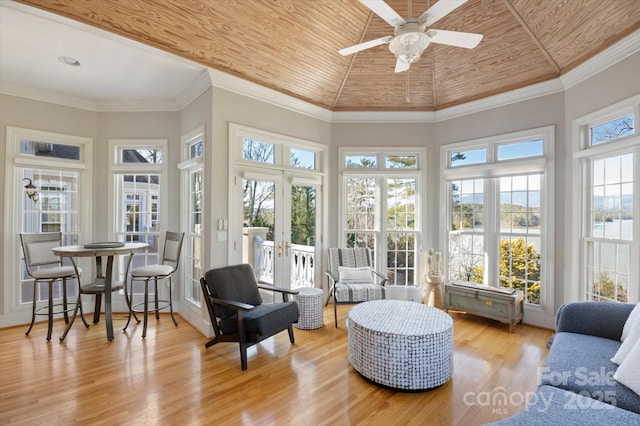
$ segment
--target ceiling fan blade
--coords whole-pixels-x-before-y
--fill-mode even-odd
[[[410,64],[405,61],[404,61],[399,58],[398,58],[396,62],[395,72],[397,73],[409,70],[410,66]]]
[[[390,25],[396,27],[404,24],[405,20],[384,1],[382,0],[359,0],[363,4],[385,21]]]
[[[477,46],[483,38],[483,35],[474,33],[440,30],[428,30],[427,35],[431,38],[431,42],[453,46],[471,49]]]
[[[366,49],[387,43],[394,37],[389,35],[387,36],[365,42],[345,48],[339,50],[338,53],[344,56],[346,56]]]
[[[469,0],[440,0],[422,14],[418,19],[421,22],[426,22],[426,26],[430,26]]]

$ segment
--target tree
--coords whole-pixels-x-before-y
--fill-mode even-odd
[[[621,285],[621,283],[616,284],[606,271],[601,271],[595,274],[594,286],[593,290],[594,296],[594,300],[607,300],[623,302],[627,302],[627,289]]]
[[[524,291],[527,302],[536,304],[540,304],[540,256],[534,244],[527,244],[522,237],[515,240],[504,239],[500,243],[500,285]]]
[[[255,227],[268,227],[267,240],[274,240],[275,202],[275,187],[274,183],[255,180],[245,179],[243,184],[244,226]],[[316,199],[316,188],[309,186],[302,186],[292,185],[291,190],[291,241],[296,244],[315,245]],[[273,144],[245,139],[243,143],[243,159],[264,163],[272,163],[275,149]],[[300,164],[299,158],[292,154],[291,164],[296,165]]]
[[[504,239],[500,241],[500,285],[504,287],[513,288],[517,290],[523,290],[527,303],[540,304],[540,256],[534,244],[528,243],[521,237],[514,240]],[[480,258],[476,257],[474,262],[470,261],[464,264],[464,268],[468,271],[467,276],[469,281],[483,284],[484,269],[484,265],[478,261]]]
[[[307,186],[298,186],[294,185],[292,188],[291,201],[292,205],[291,218],[291,241],[295,244],[309,245],[311,246],[315,245],[316,200],[316,191],[315,187]]]

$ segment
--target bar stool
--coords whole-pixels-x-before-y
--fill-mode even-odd
[[[54,314],[64,314],[65,323],[69,323],[68,312],[73,311],[75,307],[69,307],[67,297],[67,280],[76,278],[79,283],[79,278],[73,266],[63,266],[61,258],[53,254],[52,249],[62,245],[62,232],[49,232],[45,233],[26,233],[20,234],[20,238],[26,267],[27,274],[34,279],[33,290],[32,321],[25,335],[29,335],[35,321],[36,315],[48,315],[48,323],[47,342],[51,339],[53,320]],[[37,308],[37,292],[40,282],[46,282],[48,286],[48,305]],[[62,280],[62,303],[54,304],[53,299],[54,288],[53,283]],[[41,268],[48,265],[56,265],[51,267]],[[78,275],[82,270],[78,268]],[[56,311],[58,307],[62,308]]]
[[[133,303],[133,292],[130,297],[125,294],[129,303],[129,316],[123,331],[127,329],[133,315],[137,322],[141,322],[134,313],[144,313],[143,333],[142,338],[146,337],[148,311],[155,312],[156,319],[159,320],[159,311],[168,307],[173,321],[174,325],[178,325],[173,313],[172,304],[172,275],[178,269],[180,256],[184,233],[179,233],[167,231],[163,250],[162,263],[153,265],[148,265],[132,269],[131,272],[131,288],[133,291],[133,281],[144,281],[145,285],[144,294],[144,301],[136,304]],[[169,296],[168,300],[159,300],[158,293],[158,279],[169,278]],[[153,280],[154,286],[154,300],[155,304],[153,309],[149,309],[149,283]],[[143,305],[142,309],[138,308]]]

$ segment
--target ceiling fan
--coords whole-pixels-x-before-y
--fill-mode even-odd
[[[346,56],[373,47],[388,43],[391,51],[396,57],[396,63],[395,72],[401,72],[406,71],[410,68],[410,64],[419,60],[423,52],[431,42],[470,49],[476,47],[484,35],[471,33],[431,29],[430,26],[469,0],[440,0],[432,6],[416,19],[412,17],[405,20],[383,0],[359,0],[363,4],[385,21],[394,27],[394,34],[368,41],[342,49],[338,51],[341,55]],[[411,0],[409,0],[409,14],[411,14]]]

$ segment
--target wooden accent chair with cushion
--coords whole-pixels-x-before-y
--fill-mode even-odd
[[[335,327],[338,328],[337,315],[337,304],[352,304],[372,300],[385,299],[387,278],[377,272],[373,268],[373,261],[370,248],[329,248],[328,255],[328,268],[326,272],[329,282],[329,298],[333,297],[334,309]]]
[[[288,295],[297,294],[297,291],[257,283],[253,268],[248,264],[240,264],[209,270],[200,281],[203,293],[215,334],[214,338],[205,344],[206,348],[221,342],[235,342],[239,344],[242,371],[247,369],[247,348],[284,330],[288,331],[290,342],[294,344],[294,337],[292,324],[298,322],[299,314],[298,304],[294,301],[288,302]],[[259,289],[275,291],[281,293],[283,297],[283,302],[264,305]]]

